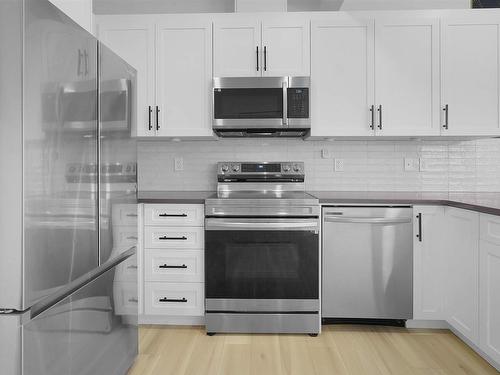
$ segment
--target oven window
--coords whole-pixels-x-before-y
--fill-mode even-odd
[[[216,119],[254,119],[283,118],[283,91],[279,88],[247,88],[243,89],[214,89],[214,115]]]
[[[319,252],[318,235],[313,232],[302,231],[206,231],[206,297],[211,298],[281,299],[318,299],[319,279]]]

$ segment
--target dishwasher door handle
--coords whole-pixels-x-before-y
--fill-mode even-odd
[[[343,223],[350,223],[373,224],[396,224],[411,223],[412,219],[407,217],[401,218],[387,218],[371,217],[367,218],[353,217],[349,217],[331,216],[325,215],[324,222]]]

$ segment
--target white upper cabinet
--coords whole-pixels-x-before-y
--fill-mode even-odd
[[[498,363],[500,363],[500,217],[482,214],[480,217],[481,238],[480,245],[480,343],[480,348]]]
[[[370,111],[374,105],[374,21],[370,19],[362,19],[358,20],[346,17],[312,22],[311,75],[311,100],[312,106],[311,117],[313,125],[311,131],[311,136],[368,136],[373,135],[374,119]]]
[[[444,207],[440,206],[414,206],[414,259],[413,263],[414,267],[414,319],[431,320],[445,320],[445,300],[446,290],[444,286],[446,282],[446,276],[444,271],[447,269],[445,246],[446,237],[445,234]]]
[[[114,16],[102,20],[98,24],[98,36],[101,41],[113,50],[137,70],[136,102],[137,108],[137,116],[136,120],[137,126],[137,136],[155,136],[154,117],[153,113],[155,102],[154,96],[155,88],[154,82],[155,52],[154,18],[146,16]]]
[[[224,17],[214,22],[214,76],[219,77],[288,76],[310,76],[310,30],[308,18],[285,15],[262,20],[257,19],[253,16],[237,17],[229,19]]]
[[[450,325],[477,346],[479,342],[479,226],[479,213],[455,208],[446,207],[445,214],[447,226],[446,241],[447,263],[446,281],[447,285],[446,302],[447,320]]]
[[[378,17],[375,22],[375,93],[377,117],[376,131],[378,135],[387,136],[431,136],[440,134],[439,63],[439,20],[435,18],[413,17],[409,18],[387,17]]]
[[[263,71],[264,76],[310,76],[310,24],[308,19],[296,20],[287,18],[280,21],[263,21],[262,26]]]
[[[157,25],[156,34],[157,43],[156,66],[156,100],[158,109],[156,126],[158,136],[186,137],[212,136],[210,117],[211,110],[209,101],[212,84],[212,24],[207,21],[189,21],[185,19],[165,19]]]
[[[500,40],[500,17],[470,14],[465,17],[442,17],[441,22],[441,95],[443,135],[500,135],[500,70],[499,58]]]
[[[225,20],[217,21],[214,25],[214,77],[244,77],[261,76],[261,57],[262,53],[261,42],[261,26],[259,21],[254,19],[244,20],[236,19],[238,20]]]

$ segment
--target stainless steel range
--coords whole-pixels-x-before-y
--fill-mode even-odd
[[[320,208],[318,200],[304,191],[304,164],[300,162],[220,162],[217,167],[218,175],[217,195],[205,201],[205,267],[206,289],[206,328],[209,335],[220,332],[278,333],[307,333],[316,336],[320,331],[320,319],[319,282],[320,278],[319,223]]]

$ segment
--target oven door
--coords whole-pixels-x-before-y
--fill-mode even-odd
[[[317,219],[229,219],[207,218],[206,222],[205,245],[205,267],[207,311],[305,311],[317,311],[319,294],[319,232]]]

